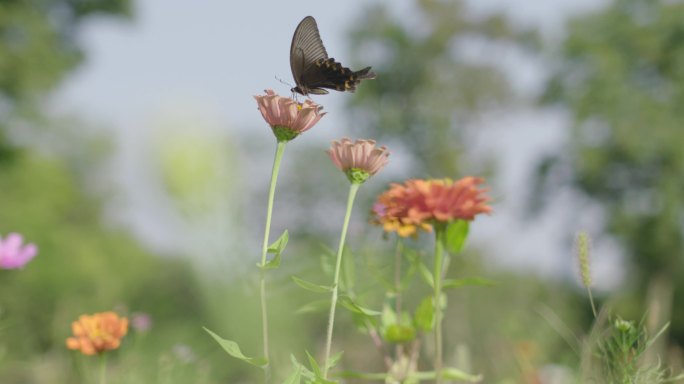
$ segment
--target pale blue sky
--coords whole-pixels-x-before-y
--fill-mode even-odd
[[[253,94],[265,87],[279,87],[284,94],[288,88],[274,80],[275,75],[292,83],[288,60],[291,37],[298,22],[306,15],[315,15],[329,54],[343,60],[346,55],[346,32],[366,7],[380,2],[375,0],[319,1],[242,1],[198,0],[191,1],[135,0],[135,15],[133,21],[117,21],[110,19],[94,19],[82,30],[81,39],[87,51],[87,60],[64,85],[59,93],[60,104],[116,124],[127,124],[164,105],[192,99],[214,110],[232,124],[252,123],[253,101],[245,94]],[[518,22],[541,26],[548,32],[555,35],[560,31],[560,21],[567,16],[601,2],[594,0],[491,0],[485,1],[471,0],[470,4],[475,13],[502,9]],[[393,12],[411,21],[413,0],[391,0]],[[334,93],[325,100],[327,104],[337,102],[345,95]]]

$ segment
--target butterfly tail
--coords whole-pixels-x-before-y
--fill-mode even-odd
[[[370,72],[371,68],[370,66],[365,68],[358,71],[353,72],[353,76],[354,75],[356,79],[375,79],[377,75],[373,72],[371,70]]]
[[[313,90],[325,88],[332,89],[339,91],[355,92],[357,86],[362,80],[375,78],[375,73],[370,71],[371,66],[358,71],[353,71],[348,68],[343,66],[333,58],[324,59],[326,60],[321,59],[315,62],[316,74],[316,78],[313,78],[306,82],[310,93],[314,93]]]

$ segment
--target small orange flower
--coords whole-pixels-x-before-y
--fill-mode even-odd
[[[479,189],[478,185],[484,182],[483,178],[466,177],[456,181],[449,179],[433,179],[429,180],[415,179],[409,180],[402,184],[392,184],[389,190],[379,196],[373,208],[374,220],[375,224],[381,224],[386,232],[395,232],[402,237],[415,236],[419,229],[431,232],[434,223],[445,223],[457,220],[473,220],[477,214],[492,212],[491,207],[487,205],[489,198],[485,195],[486,189]]]
[[[67,348],[73,350],[77,350],[86,355],[90,355],[116,349],[120,346],[121,340],[126,334],[128,329],[128,319],[124,317],[119,317],[115,312],[103,312],[90,315],[81,315],[78,320],[72,323],[72,330],[74,337],[67,338],[66,343]]]

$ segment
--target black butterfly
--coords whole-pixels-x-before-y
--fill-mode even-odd
[[[290,90],[304,95],[313,94],[321,95],[329,92],[323,88],[333,89],[339,91],[347,91],[354,92],[361,79],[374,79],[376,75],[370,71],[371,66],[358,71],[353,71],[340,63],[329,57],[322,42],[315,19],[311,16],[307,16],[299,24],[296,29],[291,43],[290,58],[291,70],[297,86]]]

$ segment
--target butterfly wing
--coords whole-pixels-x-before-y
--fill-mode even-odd
[[[323,45],[315,19],[308,15],[299,24],[296,29],[291,43],[290,60],[292,73],[297,86],[291,90],[303,95],[314,94],[327,94],[328,92],[325,88],[340,91],[355,91],[356,87],[362,79],[373,79],[376,75],[368,67],[358,71],[353,71],[340,63],[329,57]]]
[[[370,66],[358,71],[353,71],[349,68],[345,67],[333,58],[325,60],[318,60],[313,68],[305,74],[306,82],[309,89],[323,91],[327,93],[323,88],[332,89],[343,92],[345,91],[354,92],[362,79],[375,79],[375,73],[371,72]]]
[[[299,92],[304,94],[309,93],[316,93],[308,87],[311,83],[317,81],[320,76],[317,69],[316,62],[321,62],[328,59],[328,55],[323,45],[315,19],[311,16],[307,16],[298,25],[293,36],[290,53],[290,58],[291,70]]]

